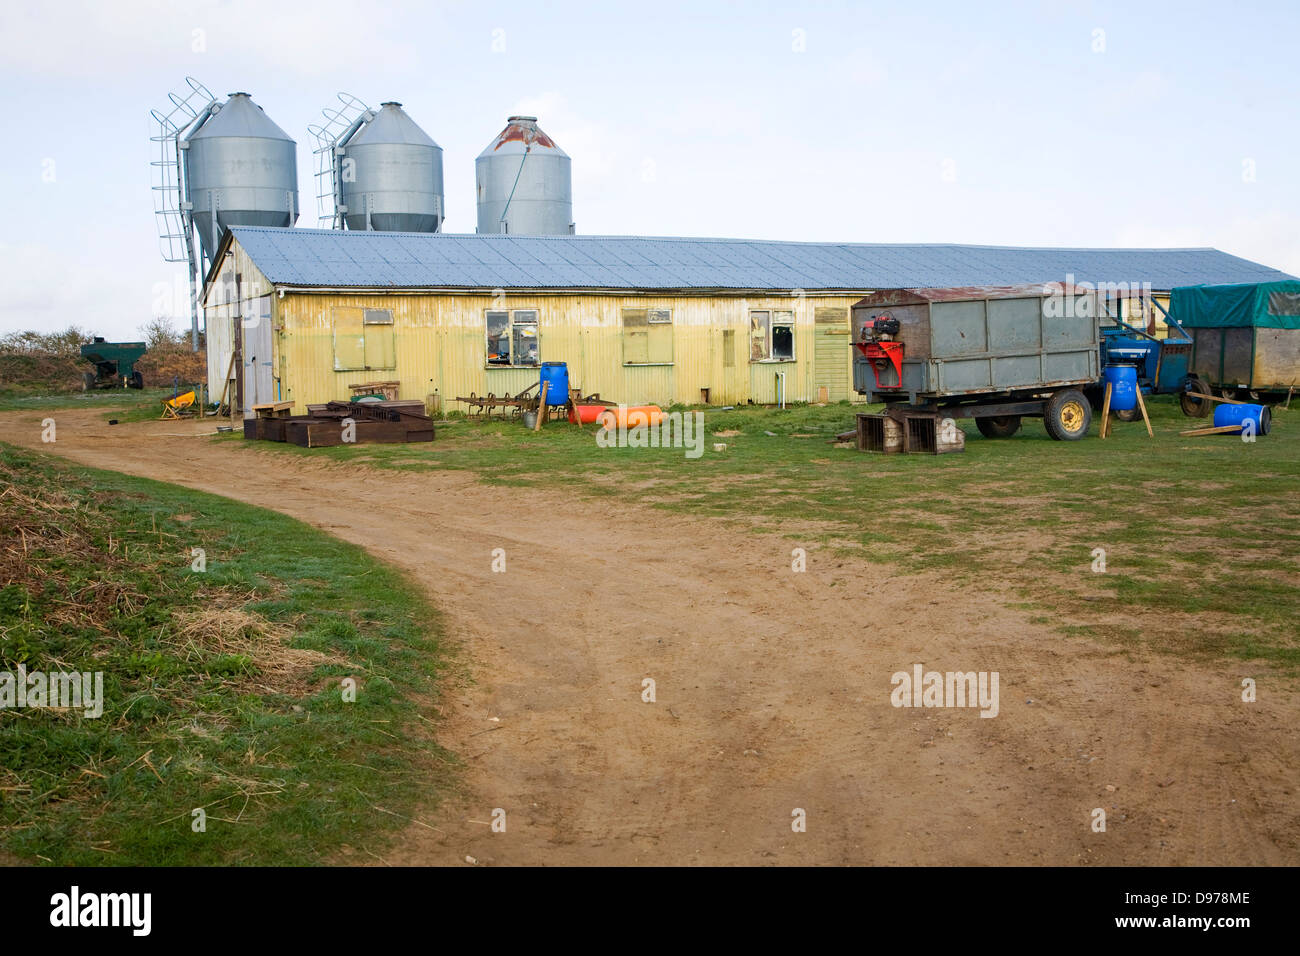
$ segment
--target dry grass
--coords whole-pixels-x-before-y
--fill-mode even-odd
[[[291,626],[274,623],[241,607],[242,600],[232,597],[230,605],[179,610],[173,615],[174,633],[160,642],[173,648],[175,654],[187,663],[207,661],[219,656],[232,656],[246,659],[250,672],[242,679],[230,679],[235,683],[246,682],[268,692],[298,696],[309,693],[314,686],[309,677],[316,667],[323,665],[343,665],[347,663],[344,658],[315,650],[288,646],[295,630]]]

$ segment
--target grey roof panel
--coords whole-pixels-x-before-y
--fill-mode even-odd
[[[262,272],[275,284],[343,288],[575,288],[649,290],[661,289],[852,290],[998,285],[1063,281],[1072,274],[1076,281],[1147,283],[1154,289],[1167,290],[1180,285],[1272,281],[1292,278],[1283,272],[1212,249],[1072,249],[910,244],[797,243],[771,241],[636,237],[470,235],[341,231],[238,226],[232,232]]]

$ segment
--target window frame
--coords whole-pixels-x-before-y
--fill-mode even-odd
[[[484,309],[484,318],[485,369],[525,369],[540,368],[542,361],[540,355],[540,310],[536,308],[523,308],[519,309]],[[497,337],[499,343],[501,336],[506,336],[509,349],[509,359],[504,362],[492,360],[490,342],[492,316],[505,315],[505,324]],[[536,361],[524,363],[517,361],[521,350],[517,346],[523,340],[520,334],[521,329],[533,329],[532,338],[536,343]],[[531,316],[531,320],[520,317]]]
[[[749,309],[749,326],[748,331],[750,346],[749,352],[751,364],[787,364],[797,362],[796,333],[797,324],[794,311],[789,309],[767,309]],[[789,330],[790,347],[788,356],[774,356],[774,331],[779,328]],[[754,353],[756,334],[759,330],[755,326],[756,316],[764,316],[762,334],[763,354],[756,357]],[[777,318],[783,316],[787,318]]]
[[[669,308],[633,308],[625,307],[620,310],[620,320],[622,332],[622,363],[624,367],[673,367],[675,363],[675,332],[672,314],[673,310]],[[653,351],[650,337],[654,329],[667,330],[668,351],[670,358],[666,361],[652,361]],[[645,334],[645,361],[630,360],[628,356],[629,328],[638,330],[632,334]],[[644,322],[629,325],[629,315],[643,314]]]
[[[392,309],[380,309],[358,306],[335,306],[330,309],[330,323],[333,352],[333,372],[340,373],[380,371],[397,371],[397,355],[395,335],[395,324]],[[386,348],[379,350],[387,359],[391,360],[389,364],[370,364],[367,343],[367,332],[372,328],[386,331],[389,338]],[[340,318],[344,321],[344,335],[357,338],[360,346],[360,364],[340,364],[339,340],[340,336]],[[349,318],[346,313],[361,313],[354,332],[348,324]],[[374,318],[372,316],[386,315],[386,320]]]

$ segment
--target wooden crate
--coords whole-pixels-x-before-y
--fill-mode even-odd
[[[399,443],[434,440],[434,429],[432,423],[412,425],[405,422],[391,422],[356,420],[353,426],[355,443]],[[345,444],[343,437],[345,427],[342,420],[334,419],[286,420],[284,427],[285,441],[304,447],[327,447]]]
[[[857,419],[857,448],[861,451],[872,451],[890,454],[903,452],[902,424],[885,414],[858,414]]]
[[[923,412],[915,413],[899,410],[890,413],[874,414],[858,414],[857,419],[857,450],[885,453],[916,453],[941,454],[964,451],[964,433],[953,420],[939,414]],[[951,428],[945,427],[944,422],[952,421]]]
[[[964,452],[964,432],[956,426],[955,420],[935,413],[922,413],[918,414],[904,413],[902,417],[904,451],[910,453],[940,454],[958,452]]]

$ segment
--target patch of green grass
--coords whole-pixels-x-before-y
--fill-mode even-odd
[[[454,760],[433,742],[419,711],[435,698],[446,661],[435,612],[399,573],[355,547],[282,515],[167,484],[57,463],[46,457],[0,445],[0,478],[5,486],[0,601],[0,669],[103,672],[104,715],[29,709],[0,711],[0,847],[19,858],[63,865],[313,864],[336,858],[347,847],[380,850],[418,806],[428,806],[450,784]],[[357,680],[356,702],[343,701],[343,677]],[[192,810],[205,808],[207,832],[194,832]],[[194,548],[205,551],[206,571],[193,572]]]
[[[139,390],[118,388],[87,391],[39,392],[11,388],[0,390],[0,411],[51,411],[88,408],[102,411],[106,417],[116,417],[124,421],[144,420],[149,417],[148,412],[152,411],[155,417],[161,414],[161,400],[172,395],[172,389],[151,388]]]
[[[1148,401],[1156,437],[1149,438],[1142,423],[1116,423],[1112,437],[1074,442],[1051,441],[1038,420],[1027,419],[1011,439],[985,440],[970,420],[958,422],[968,437],[964,454],[882,456],[831,447],[828,439],[852,428],[859,406],[705,409],[704,456],[689,460],[680,449],[600,448],[591,429],[553,422],[535,434],[515,422],[458,420],[439,426],[437,442],[427,445],[369,445],[310,450],[257,442],[259,451],[350,460],[363,456],[374,466],[404,471],[466,469],[492,485],[559,487],[593,496],[623,495],[671,511],[739,519],[755,530],[782,529],[795,541],[831,540],[856,547],[859,556],[900,564],[907,570],[940,572],[967,585],[998,587],[1059,619],[1098,619],[1119,609],[1132,614],[1154,646],[1233,654],[1262,651],[1262,657],[1284,664],[1292,659],[1300,608],[1300,442],[1295,411],[1275,409],[1273,433],[1248,444],[1233,436],[1183,437],[1177,433],[1205,422],[1184,417],[1169,397]],[[1107,551],[1107,573],[1091,573],[1094,547]],[[1193,613],[1202,638],[1184,641]],[[726,442],[726,452],[713,452],[713,442]],[[251,448],[232,437],[232,448]]]

